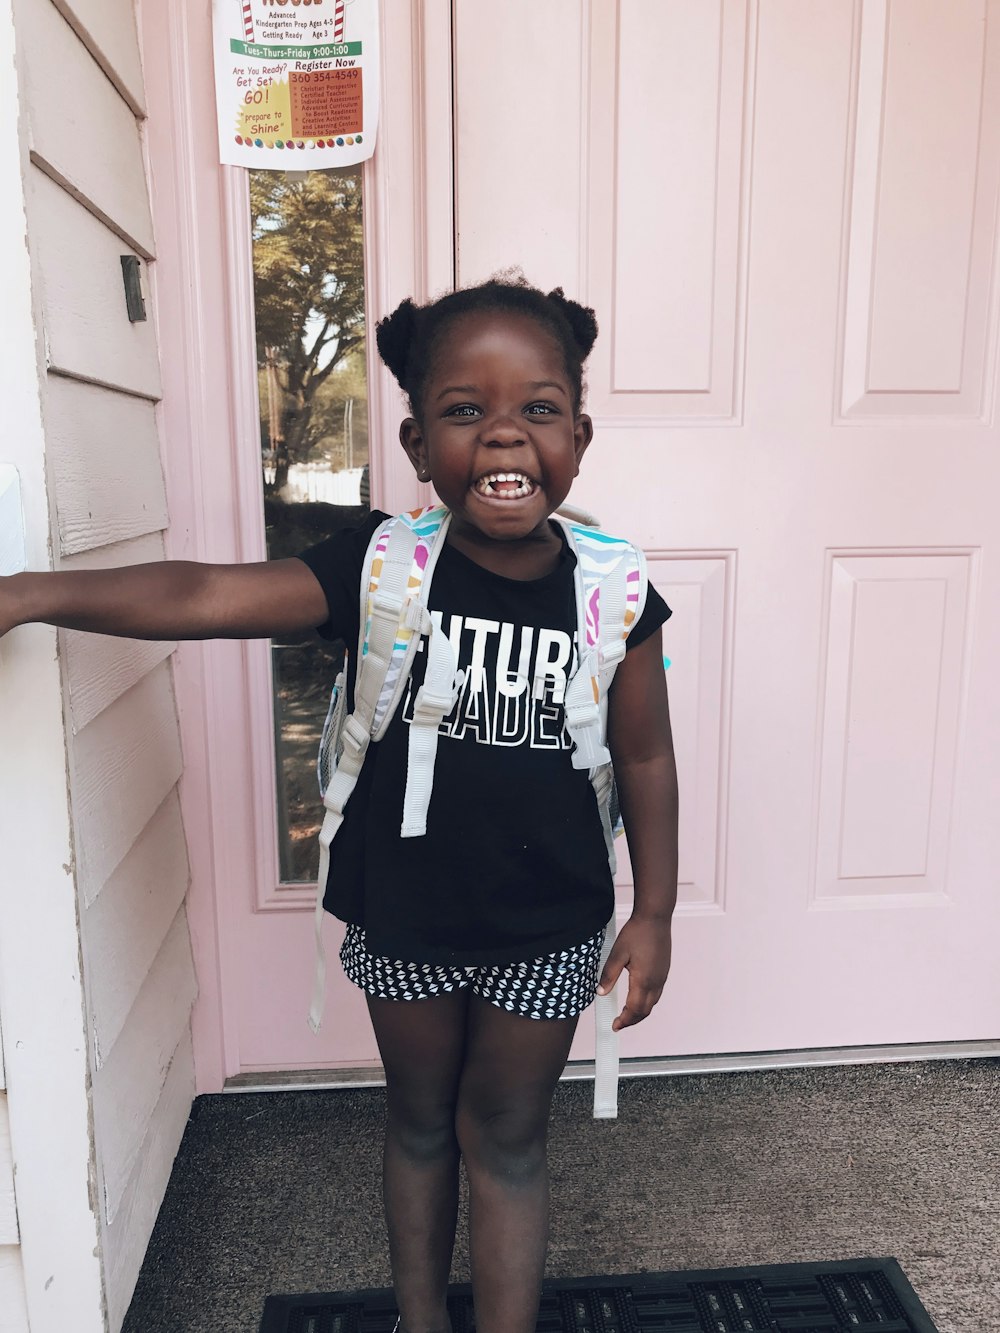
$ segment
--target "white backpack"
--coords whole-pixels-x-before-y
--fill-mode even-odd
[[[344,808],[356,784],[370,741],[381,739],[400,703],[421,638],[428,638],[426,676],[415,697],[408,737],[408,762],[401,830],[403,839],[425,834],[440,725],[454,708],[464,681],[448,636],[436,627],[427,606],[434,570],[452,515],[439,505],[388,518],[375,530],[366,553],[361,581],[360,629],[353,713],[346,714],[346,661],[335,682],[319,750],[318,771],[325,812],[320,835],[320,860],[315,918],[316,974],[309,1024],[319,1031],[325,993],[325,955],[322,941],[323,903],[328,874],[330,846],[343,821]],[[610,754],[606,745],[607,694],[617,666],[624,656],[627,634],[643,612],[648,584],[644,554],[628,541],[599,532],[590,516],[568,507],[556,515],[576,556],[575,582],[577,602],[579,667],[565,689],[565,725],[574,746],[571,758],[574,768],[589,770],[600,810],[612,874],[616,865],[614,838],[620,830]],[[616,990],[595,1000],[597,1035],[594,1116],[604,1119],[617,1116],[618,1046],[611,1024],[617,1012]],[[601,961],[602,967],[616,938],[616,919],[612,913]]]

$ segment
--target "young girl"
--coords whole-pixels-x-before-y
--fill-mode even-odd
[[[453,515],[429,597],[480,700],[464,700],[441,729],[426,836],[401,840],[399,830],[406,770],[408,711],[424,670],[418,653],[407,694],[383,739],[371,747],[333,847],[324,906],[348,924],[341,956],[348,977],[365,990],[387,1082],[384,1198],[400,1333],[440,1333],[449,1329],[446,1295],[456,1223],[459,1159],[465,1161],[470,1193],[470,1244],[478,1333],[529,1333],[535,1326],[548,1234],[546,1132],[552,1096],[582,1011],[628,969],[627,997],[616,1030],[647,1017],[667,979],[677,868],[677,793],[659,630],[670,611],[651,587],[610,689],[608,736],[634,873],[634,908],[598,977],[603,936],[615,902],[601,821],[588,773],[572,767],[557,672],[572,674],[576,620],[573,557],[551,515],[566,498],[592,435],[591,419],[581,411],[582,367],[598,331],[592,310],[519,283],[492,281],[419,308],[407,301],[378,326],[378,350],[408,396],[411,414],[400,426],[400,440],[420,479],[429,482]],[[375,513],[360,531],[339,533],[296,558],[255,565],[217,566],[173,562],[104,571],[19,575],[0,581],[0,633],[27,621],[143,638],[271,637],[317,625],[321,635],[357,643],[359,582],[369,537],[384,515]],[[527,689],[543,662],[546,688]]]

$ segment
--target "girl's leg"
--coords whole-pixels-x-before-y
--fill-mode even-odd
[[[463,990],[419,1000],[399,1001],[368,997],[368,1005],[386,1074],[388,1114],[383,1163],[383,1192],[394,1287],[399,1310],[401,1333],[447,1333],[450,1327],[445,1304],[457,1216],[459,1148],[455,1133],[455,1110],[465,1042],[468,990]]]
[[[552,1095],[567,1058],[577,1019],[534,1019],[511,1014],[473,994],[469,1000],[468,1035],[458,1099],[457,1128],[470,1186],[470,1243],[477,1333],[534,1333],[547,1246],[549,1201],[546,1141]]]

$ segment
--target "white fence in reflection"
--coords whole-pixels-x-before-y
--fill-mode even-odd
[[[288,480],[283,492],[283,497],[287,503],[321,502],[339,505],[356,505],[360,503],[360,488],[364,468],[357,468],[331,471],[329,464],[318,462],[292,465],[289,469]],[[265,482],[274,484],[275,468],[265,462],[263,470]]]

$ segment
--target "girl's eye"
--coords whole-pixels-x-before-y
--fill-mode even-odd
[[[557,413],[557,409],[554,404],[544,401],[530,403],[525,410],[529,415],[547,415]]]
[[[447,409],[444,414],[447,417],[469,417],[479,415],[479,409],[471,404],[458,404]]]

